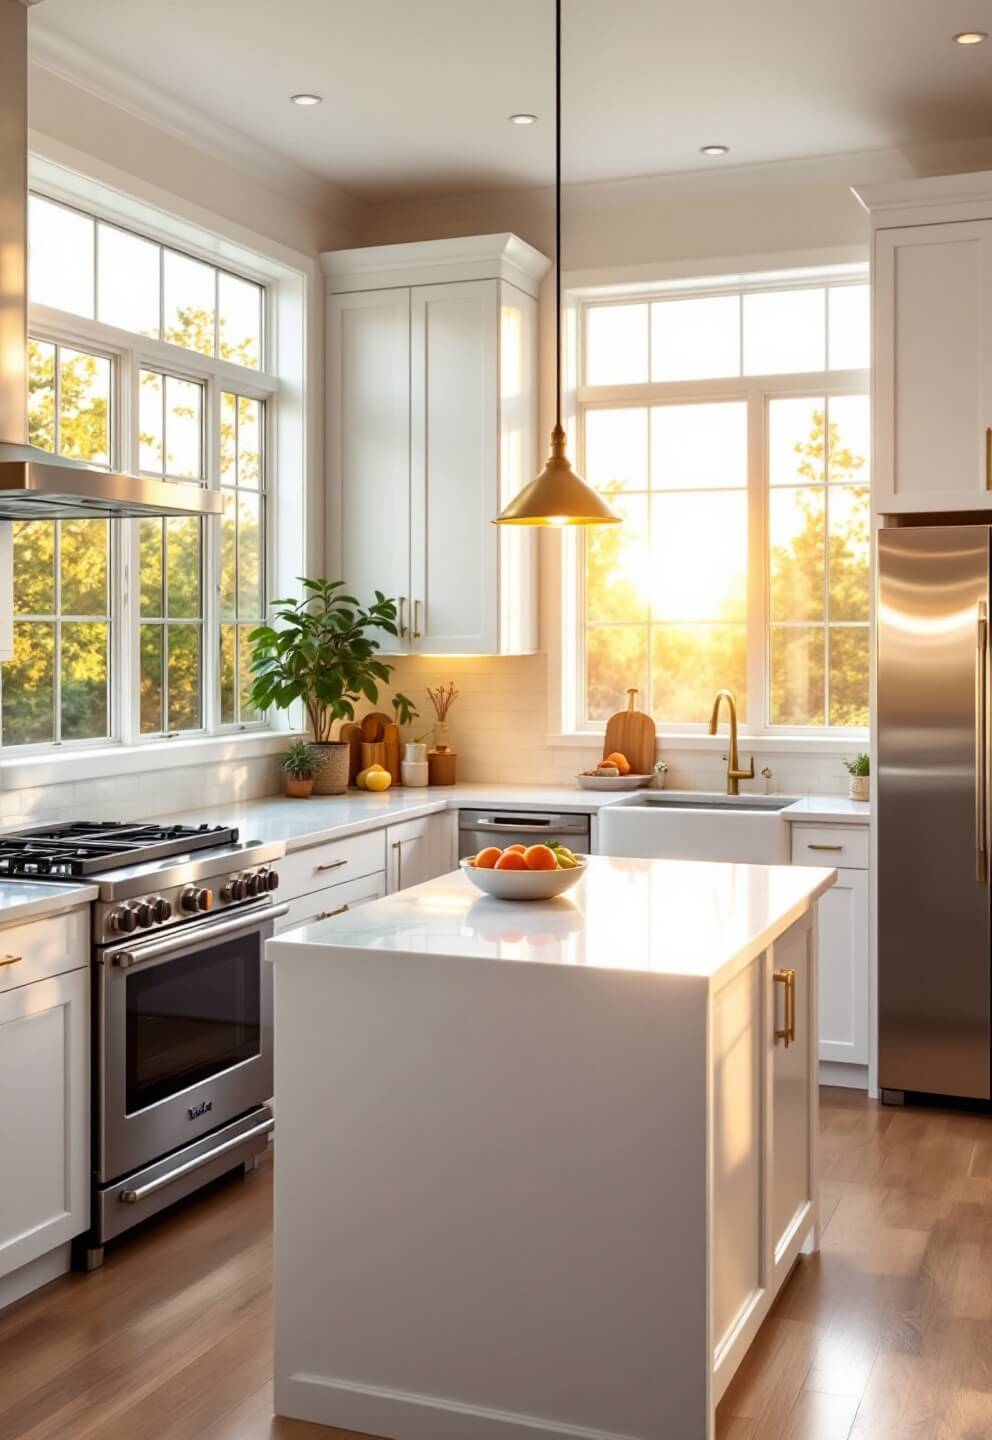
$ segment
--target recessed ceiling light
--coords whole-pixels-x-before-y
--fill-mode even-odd
[[[515,125],[528,126],[537,123],[538,119],[537,115],[529,113],[515,113],[508,116],[509,121]]]
[[[987,32],[971,31],[956,33],[953,38],[955,42],[960,45],[975,45],[981,43],[988,38]]]
[[[319,105],[322,101],[322,97],[316,94],[304,92],[291,95],[289,98],[294,104],[303,107],[307,107]]]
[[[717,144],[715,145],[706,145],[702,147],[700,153],[706,156],[714,157],[726,155],[729,151],[729,146]]]

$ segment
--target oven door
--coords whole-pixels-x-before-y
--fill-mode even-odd
[[[288,908],[266,903],[232,914],[205,917],[173,931],[105,948],[97,966],[97,1016],[95,1165],[99,1184],[111,1182],[264,1103],[272,1094],[272,971],[264,959],[265,941],[272,936],[275,919]]]

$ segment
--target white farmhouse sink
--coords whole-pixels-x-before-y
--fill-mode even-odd
[[[777,864],[790,864],[790,828],[782,812],[794,803],[796,798],[747,795],[731,796],[722,793],[684,792],[642,792],[603,808],[599,815],[599,852],[609,856],[686,859],[708,861]]]

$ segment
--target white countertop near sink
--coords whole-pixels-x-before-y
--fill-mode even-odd
[[[243,839],[282,840],[290,851],[407,819],[413,819],[447,809],[496,808],[587,813],[594,814],[639,792],[589,792],[573,786],[518,786],[491,784],[461,784],[451,787],[408,789],[399,787],[377,794],[353,790],[342,796],[291,799],[281,796],[224,804],[148,818],[194,824],[236,824]],[[815,823],[867,823],[870,817],[870,805],[837,796],[804,797],[780,812],[788,821]]]
[[[453,956],[472,961],[500,961],[712,978],[726,966],[745,962],[764,949],[835,882],[836,871],[824,868],[709,863],[591,856],[585,874],[568,894],[547,901],[511,902],[483,895],[461,871],[446,875],[324,921],[306,925],[270,943],[269,952],[277,961],[289,959],[298,946],[400,954]]]
[[[59,914],[90,903],[98,897],[98,886],[86,883],[78,884],[56,882],[0,880],[0,925]]]

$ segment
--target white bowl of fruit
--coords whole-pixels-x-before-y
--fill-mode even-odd
[[[505,848],[488,847],[474,856],[463,858],[460,863],[463,873],[480,890],[497,898],[509,900],[542,900],[552,898],[570,889],[581,877],[586,867],[585,860],[557,842],[548,845],[540,844],[527,847],[519,844]]]
[[[633,773],[629,761],[621,752],[613,752],[607,756],[595,768],[582,772],[576,777],[580,786],[585,789],[615,791],[632,790],[648,784],[653,778],[651,774],[641,774]]]

